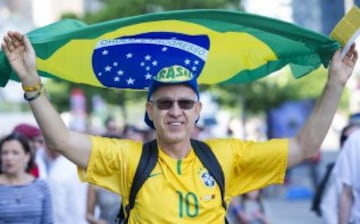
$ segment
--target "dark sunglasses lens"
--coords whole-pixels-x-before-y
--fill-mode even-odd
[[[171,109],[175,101],[166,99],[159,99],[161,100],[157,100],[156,102],[158,109],[163,110],[167,110]],[[177,101],[178,105],[181,109],[187,110],[192,109],[196,101],[191,100],[187,100],[186,99],[182,100],[179,100]]]
[[[192,109],[195,103],[195,101],[191,100],[180,100],[179,99],[178,104],[181,109],[189,110],[187,109]]]
[[[158,108],[161,110],[167,110],[171,108],[173,104],[173,101],[169,100],[158,100],[157,103]]]

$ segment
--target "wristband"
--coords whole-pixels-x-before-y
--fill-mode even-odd
[[[40,96],[41,96],[44,91],[44,87],[45,86],[41,85],[41,89],[38,91],[37,91],[35,95],[29,97],[29,95],[28,97],[26,93],[27,93],[26,91],[24,94],[24,99],[29,102],[30,102],[36,99]]]
[[[43,85],[40,80],[39,83],[34,86],[22,86],[23,90],[26,92],[28,92],[37,91],[41,89]]]

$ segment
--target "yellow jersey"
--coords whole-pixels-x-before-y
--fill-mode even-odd
[[[157,164],[137,194],[135,206],[130,213],[129,224],[146,223],[224,223],[225,211],[222,205],[220,190],[216,183],[198,158],[193,150],[183,159],[179,160],[170,157],[160,149]],[[223,170],[225,181],[225,187],[224,198],[227,204],[234,197],[249,191],[261,188],[271,184],[279,184],[283,182],[287,165],[288,139],[275,139],[263,142],[242,141],[238,139],[210,139],[203,141],[208,144],[216,156]],[[106,188],[121,195],[124,205],[128,205],[129,193],[141,154],[142,142],[122,139],[112,139],[92,136],[92,150],[86,171],[80,169],[79,176],[81,180]]]

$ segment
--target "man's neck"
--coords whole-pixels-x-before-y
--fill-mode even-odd
[[[190,140],[185,140],[187,141],[177,142],[173,142],[169,143],[161,141],[158,141],[158,144],[161,150],[166,154],[175,159],[182,159],[186,157],[189,153],[191,149],[191,144]]]

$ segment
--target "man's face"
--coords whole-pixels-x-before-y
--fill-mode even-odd
[[[147,112],[150,118],[153,122],[157,132],[158,140],[168,143],[174,143],[190,139],[192,130],[194,127],[195,122],[198,118],[202,107],[201,103],[196,100],[198,100],[195,92],[190,87],[182,85],[173,85],[169,86],[159,87],[153,94],[146,106]]]

